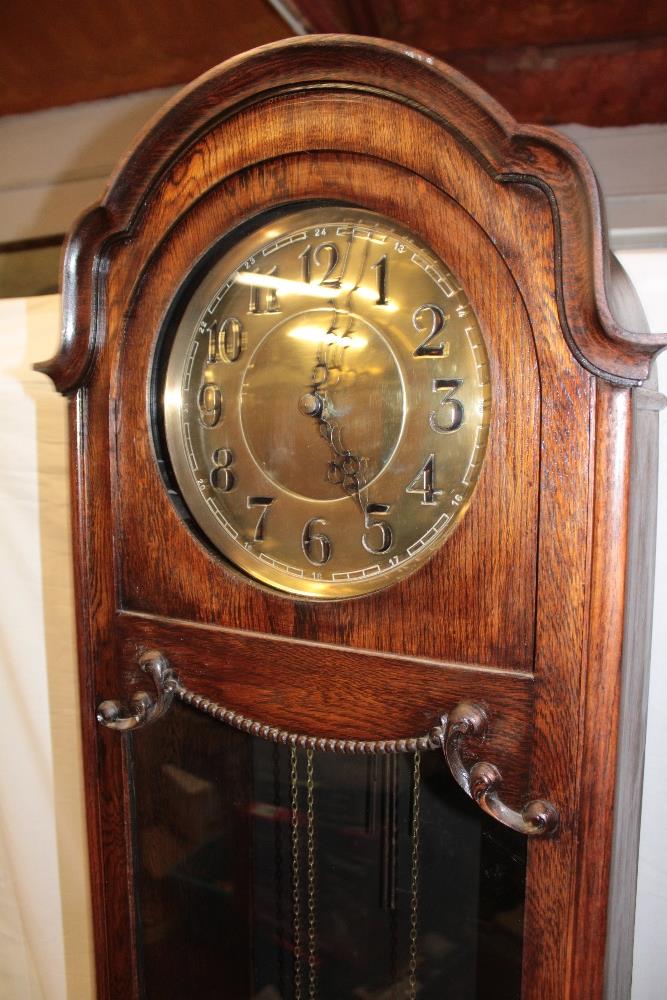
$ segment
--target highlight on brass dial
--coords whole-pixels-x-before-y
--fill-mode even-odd
[[[389,585],[422,565],[449,535],[465,511],[481,469],[487,438],[491,402],[487,353],[477,319],[458,279],[419,238],[378,214],[337,206],[300,209],[272,220],[239,240],[212,266],[189,297],[170,346],[161,398],[167,447],[176,484],[192,516],[212,544],[235,566],[263,583],[297,595],[332,599],[360,595]]]

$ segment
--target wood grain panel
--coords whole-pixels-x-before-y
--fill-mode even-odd
[[[150,648],[164,652],[186,688],[263,723],[312,736],[353,739],[393,739],[425,735],[460,701],[471,698],[487,706],[492,725],[483,746],[471,739],[469,749],[488,756],[501,770],[508,796],[521,805],[525,793],[531,745],[533,680],[531,675],[457,664],[364,653],[348,647],[285,640],[234,630],[195,626],[187,622],[123,613],[118,618],[118,663],[122,665],[122,677],[118,678],[128,692],[149,682],[137,672],[138,657]]]
[[[486,0],[482,16],[471,16],[467,3],[395,0],[391,5],[374,0],[328,0],[292,0],[309,31],[354,33],[391,39],[439,57],[474,80],[521,121],[552,124],[576,122],[596,126],[614,126],[665,121],[666,106],[663,82],[667,69],[667,16],[660,0],[651,0],[639,8],[629,0],[610,5],[603,0],[589,0],[584,4],[564,4],[551,1],[530,5],[518,0],[508,3]]]
[[[128,608],[224,625],[412,655],[531,668],[534,606],[536,505],[539,453],[526,447],[540,418],[532,337],[520,297],[493,246],[454,204],[416,177],[370,160],[309,154],[308,158],[278,161],[232,180],[198,204],[158,252],[153,272],[141,286],[126,329],[123,355],[114,379],[113,396],[121,395],[118,417],[119,460],[124,473],[117,477],[119,504],[118,538],[123,538],[121,601]],[[164,499],[164,488],[151,452],[145,389],[150,377],[148,365],[161,317],[166,313],[173,288],[179,286],[189,262],[230,225],[231,206],[239,219],[259,208],[258,191],[269,208],[289,189],[296,198],[341,197],[411,225],[458,274],[466,274],[465,285],[488,344],[492,382],[491,442],[469,513],[445,545],[423,569],[406,581],[361,601],[329,602],[296,601],[270,593],[230,573],[197,542]],[[246,191],[255,192],[249,204]]]

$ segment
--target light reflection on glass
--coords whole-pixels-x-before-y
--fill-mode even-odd
[[[248,286],[272,289],[287,295],[291,294],[325,299],[330,300],[336,298],[345,292],[345,288],[332,288],[271,275],[265,275],[254,272],[236,272],[232,279],[235,283]]]
[[[368,345],[368,339],[357,334],[347,335],[338,334],[324,327],[310,326],[300,326],[288,331],[287,336],[291,338],[317,344],[324,342],[329,345],[362,349]]]

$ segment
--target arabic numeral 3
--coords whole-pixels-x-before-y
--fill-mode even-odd
[[[439,408],[431,412],[429,418],[429,427],[437,434],[456,432],[462,425],[464,418],[464,407],[462,402],[453,395],[463,385],[463,379],[449,379],[435,378],[432,384],[432,391],[436,393],[442,393]]]

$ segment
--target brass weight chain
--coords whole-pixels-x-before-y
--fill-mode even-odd
[[[307,927],[308,949],[308,1000],[316,1000],[316,934],[315,909],[316,905],[315,852],[314,792],[313,750],[307,750],[307,772],[306,779],[307,801]]]
[[[298,775],[298,757],[296,747],[292,745],[290,755],[291,828],[292,866],[293,940],[294,964],[293,978],[294,982],[294,1000],[302,1000],[301,981],[301,923],[299,875],[300,871],[299,830]]]
[[[314,768],[314,750],[308,749],[306,753],[306,849],[307,871],[307,928],[308,1000],[316,1000],[316,874],[315,851]],[[406,995],[407,1000],[416,1000],[418,986],[417,977],[419,890],[419,862],[421,763],[420,753],[416,752],[414,756],[411,837],[411,879],[408,984]],[[303,1000],[302,981],[302,933],[301,918],[298,756],[297,748],[293,745],[290,749],[290,783],[291,799],[293,898],[294,996],[294,1000]]]
[[[408,988],[406,992],[407,1000],[415,1000],[417,993],[417,977],[418,914],[419,894],[419,840],[420,800],[421,773],[420,768],[420,753],[416,752],[414,756],[413,779],[413,800],[411,834],[412,851],[411,856],[411,892],[410,915],[409,950],[409,967]]]
[[[316,887],[315,842],[314,781],[314,752],[310,749],[306,752],[306,847],[307,869],[307,930],[308,1000],[316,1000]],[[301,914],[299,811],[298,757],[297,748],[293,746],[291,750],[290,784],[291,798],[293,897],[294,994],[294,1000],[302,1000],[304,995],[302,989],[302,960],[303,956]]]

